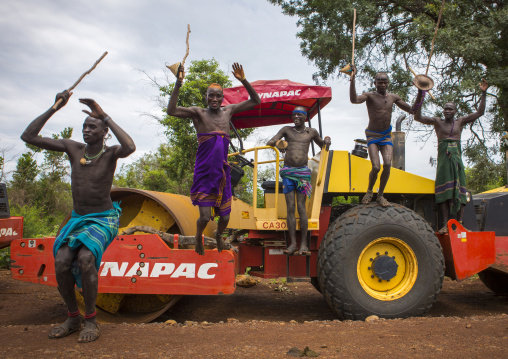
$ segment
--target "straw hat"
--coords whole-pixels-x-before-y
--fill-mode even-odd
[[[172,65],[166,65],[167,68],[176,76],[177,76],[179,65],[180,67],[181,62],[178,62]]]
[[[420,75],[416,75],[413,80],[413,84],[419,89],[423,91],[428,91],[432,89],[434,85],[434,82],[431,77],[421,74]]]

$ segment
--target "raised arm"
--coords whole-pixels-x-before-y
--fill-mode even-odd
[[[32,121],[25,130],[21,136],[21,139],[27,143],[43,149],[61,152],[66,152],[66,146],[65,144],[67,140],[44,137],[39,136],[39,133],[45,124],[53,114],[65,106],[72,94],[66,90],[56,95],[55,104],[59,99],[63,100],[58,106],[55,111],[52,106],[44,113]]]
[[[406,112],[410,112],[412,106],[408,104],[399,97],[398,95],[393,94],[391,95],[395,97],[394,102],[394,104],[402,110]]]
[[[237,63],[233,63],[233,73],[234,77],[238,79],[246,89],[248,93],[250,98],[247,100],[234,105],[230,105],[232,108],[232,114],[238,113],[244,111],[249,110],[260,104],[261,100],[259,96],[250,83],[246,79],[244,72],[243,67]]]
[[[117,158],[123,158],[128,156],[134,152],[136,148],[134,142],[130,136],[117,124],[111,119],[93,99],[80,99],[79,102],[84,104],[88,106],[92,112],[85,110],[82,111],[92,117],[97,118],[103,121],[106,126],[108,126],[116,137],[121,146],[115,146],[115,151],[114,153]]]
[[[489,86],[486,80],[482,78],[482,83],[480,83],[480,88],[482,91],[482,93],[479,108],[478,106],[478,111],[472,114],[462,117],[462,124],[465,125],[465,124],[473,122],[484,114],[486,105],[486,92]]]
[[[422,116],[421,114],[421,110],[422,106],[419,106],[417,110],[414,114],[414,120],[423,124],[428,125],[434,125],[435,121],[435,118],[431,117]],[[422,100],[423,98],[423,94],[422,90],[419,90],[417,96],[415,100],[415,104],[419,104]]]
[[[181,64],[178,69],[177,76],[177,80],[175,84],[174,88],[171,94],[167,108],[167,114],[171,116],[182,118],[192,118],[196,115],[196,111],[194,107],[187,108],[183,107],[177,107],[178,98],[179,90],[183,83],[184,75],[185,77],[184,69]]]
[[[366,101],[368,97],[364,94],[358,96],[356,92],[355,83],[356,67],[352,65],[352,72],[350,82],[350,99],[351,103],[356,104],[358,104],[362,103]]]

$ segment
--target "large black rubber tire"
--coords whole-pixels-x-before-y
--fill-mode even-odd
[[[508,274],[498,270],[489,268],[479,273],[479,277],[484,284],[493,292],[498,295],[508,296]]]
[[[393,204],[386,208],[373,203],[368,205],[359,205],[346,212],[330,226],[320,246],[318,257],[317,271],[320,288],[332,310],[342,319],[363,320],[372,314],[384,318],[400,318],[422,315],[432,307],[441,289],[444,275],[444,258],[439,241],[426,221],[413,211],[405,207]],[[399,298],[391,300],[381,300],[369,294],[361,285],[357,268],[362,251],[371,243],[381,238],[393,238],[404,243],[413,251],[417,270],[416,278],[413,285],[408,286],[408,292]]]

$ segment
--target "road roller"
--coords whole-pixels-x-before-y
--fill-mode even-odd
[[[107,322],[147,322],[156,318],[186,295],[228,295],[234,293],[236,275],[245,273],[262,278],[287,278],[288,282],[309,281],[319,291],[339,318],[361,320],[371,315],[387,318],[401,318],[425,314],[436,300],[445,275],[455,280],[462,280],[479,273],[482,280],[494,282],[488,287],[501,293],[508,277],[508,240],[505,223],[478,228],[479,221],[489,222],[478,215],[478,208],[489,200],[501,210],[507,196],[495,195],[470,202],[466,207],[464,225],[452,218],[448,223],[449,233],[444,235],[435,233],[443,224],[439,223],[438,208],[434,202],[434,181],[404,171],[404,148],[397,148],[397,165],[393,167],[384,195],[392,204],[386,208],[374,203],[368,205],[344,203],[336,198],[362,197],[366,192],[370,166],[364,141],[357,140],[352,151],[316,151],[312,146],[308,164],[311,171],[312,194],[307,200],[309,256],[287,256],[283,252],[287,244],[287,209],[278,172],[284,158],[276,147],[260,146],[246,149],[238,136],[237,146],[232,146],[229,157],[234,191],[247,166],[252,167],[253,177],[250,202],[233,197],[229,226],[223,234],[228,249],[218,252],[213,237],[218,226],[212,220],[204,231],[205,255],[201,256],[194,251],[194,237],[199,211],[186,196],[128,188],[114,188],[111,192],[111,200],[120,202],[122,210],[119,233],[104,253],[99,271],[98,319]],[[252,82],[262,101],[255,109],[234,115],[231,124],[232,132],[242,128],[271,126],[291,123],[291,112],[297,106],[304,106],[308,113],[308,127],[317,116],[317,128],[322,138],[321,109],[332,100],[330,87],[306,85],[283,79]],[[16,240],[11,243],[11,272],[14,279],[56,286],[52,248],[55,237]],[[224,105],[246,100],[248,95],[243,86],[224,90]],[[259,171],[271,165],[276,177],[266,180],[258,176]],[[404,146],[403,134],[394,142],[394,146]],[[299,218],[296,212],[298,231]]]

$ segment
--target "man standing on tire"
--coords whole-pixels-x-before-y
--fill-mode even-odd
[[[389,178],[393,153],[393,145],[391,141],[391,124],[392,109],[394,104],[404,111],[411,112],[411,106],[403,101],[398,95],[391,93],[387,93],[387,88],[389,81],[386,73],[380,72],[376,74],[374,83],[377,90],[357,95],[355,87],[355,81],[356,67],[353,66],[350,85],[350,99],[351,103],[356,104],[366,103],[369,119],[369,123],[365,131],[367,139],[368,152],[372,164],[372,168],[369,177],[369,182],[367,191],[362,200],[363,205],[371,202],[373,195],[373,188],[380,170],[380,164],[379,151],[383,158],[383,171],[381,175],[379,188],[376,201],[384,208],[390,204],[383,195],[385,187]]]
[[[46,150],[64,152],[68,155],[71,167],[71,186],[73,201],[73,210],[71,219],[61,230],[55,241],[53,251],[55,258],[55,273],[59,291],[67,307],[69,317],[64,323],[52,329],[48,338],[61,338],[81,329],[81,322],[75,292],[75,286],[82,289],[85,306],[85,316],[84,327],[79,336],[78,342],[90,342],[96,340],[101,333],[95,319],[98,288],[98,271],[103,253],[117,234],[121,210],[118,204],[111,201],[110,192],[118,158],[126,158],[135,151],[135,145],[131,137],[112,120],[93,99],[80,99],[80,102],[89,107],[90,111],[82,110],[89,115],[83,123],[83,137],[85,144],[68,139],[57,139],[39,136],[39,132],[52,115],[65,106],[72,93],[65,91],[56,96],[56,102],[63,100],[55,109],[51,108],[31,122],[20,138],[30,144]],[[109,128],[114,133],[120,145],[106,147],[106,140]]]
[[[455,118],[457,111],[456,105],[451,102],[445,104],[443,110],[444,120],[439,117],[427,117],[421,115],[421,108],[414,114],[414,119],[419,122],[426,125],[433,125],[438,139],[438,160],[436,172],[435,191],[435,199],[440,208],[443,217],[444,225],[439,231],[439,233],[448,233],[448,229],[447,224],[450,213],[457,216],[457,220],[462,223],[464,208],[467,203],[464,166],[462,162],[461,139],[462,130],[465,125],[473,122],[484,114],[486,105],[486,92],[489,86],[484,78],[479,86],[482,92],[480,104],[477,112],[466,116]],[[424,95],[420,89],[416,101],[418,104]]]
[[[233,75],[241,82],[248,92],[250,99],[243,102],[222,107],[223,95],[222,87],[218,84],[210,84],[205,95],[209,107],[205,109],[198,107],[177,107],[179,90],[183,83],[184,75],[184,68],[180,66],[177,73],[177,80],[173,91],[170,97],[167,109],[168,115],[192,120],[198,136],[198,149],[196,160],[193,183],[190,195],[193,204],[199,206],[199,215],[195,239],[195,251],[200,255],[204,255],[204,248],[202,240],[202,234],[208,223],[215,215],[219,215],[218,228],[216,234],[217,248],[220,253],[224,248],[224,243],[222,239],[222,233],[226,228],[229,221],[229,215],[231,211],[231,184],[230,169],[227,160],[230,132],[230,120],[235,113],[249,110],[261,103],[261,99],[250,83],[246,79],[242,66],[237,63],[233,63]]]
[[[280,172],[283,182],[285,196],[287,208],[287,225],[290,239],[290,243],[284,253],[288,255],[293,255],[298,252],[301,255],[310,255],[307,242],[308,222],[305,205],[306,198],[311,195],[312,187],[310,183],[311,175],[311,170],[307,167],[308,159],[309,144],[313,141],[320,147],[326,146],[328,149],[331,142],[329,137],[325,137],[323,142],[316,129],[306,127],[305,122],[307,118],[307,110],[303,107],[296,107],[292,113],[292,118],[295,126],[285,126],[266,144],[269,146],[276,146],[280,149],[285,151],[284,166]],[[300,224],[301,242],[299,252],[297,248],[296,239],[295,196],[296,195],[297,208],[300,218]],[[283,137],[285,141],[281,140]]]

